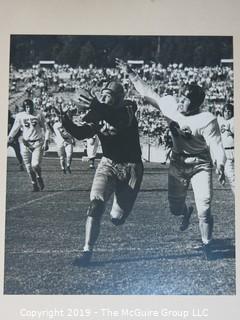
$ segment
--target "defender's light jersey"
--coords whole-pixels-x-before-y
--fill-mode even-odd
[[[224,149],[225,148],[234,148],[234,120],[233,116],[232,118],[227,120],[220,116],[217,118],[221,134],[222,141]]]
[[[21,129],[23,133],[23,139],[27,141],[32,141],[41,139],[45,139],[44,138],[46,134],[46,140],[48,137],[48,133],[49,135],[47,128],[46,129],[45,119],[42,113],[40,113],[34,112],[33,114],[29,114],[24,111],[17,114],[15,120],[14,124],[8,136],[14,138],[17,133],[19,129]]]
[[[194,154],[192,155],[202,154],[210,151],[213,161],[217,161],[220,164],[224,164],[225,160],[225,155],[222,144],[218,125],[216,117],[209,112],[205,112],[189,116],[184,115],[178,111],[178,105],[176,99],[172,96],[161,97],[155,92],[137,76],[131,78],[131,80],[140,94],[145,97],[154,105],[160,109],[165,117],[167,118],[173,139],[173,151],[179,153]]]
[[[60,121],[54,123],[53,128],[55,135],[54,139],[57,144],[63,144],[66,140],[66,142],[71,143],[73,142],[73,138],[72,137],[66,130],[62,125]]]

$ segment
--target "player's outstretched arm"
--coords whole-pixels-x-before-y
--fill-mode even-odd
[[[123,72],[129,75],[129,78],[133,84],[135,88],[140,94],[142,96],[152,105],[160,110],[163,114],[165,116],[174,121],[178,121],[180,117],[184,117],[178,112],[176,112],[178,108],[178,106],[176,100],[173,96],[168,95],[168,96],[161,97],[145,82],[133,71],[127,63],[120,59],[116,58],[116,64],[119,69]]]
[[[129,78],[133,84],[135,88],[140,94],[142,96],[150,100],[154,106],[160,108],[158,103],[160,98],[160,97],[155,91],[151,89],[151,87],[147,85],[147,83],[142,80],[131,68],[127,63],[120,59],[117,58],[115,59],[117,67],[124,73],[129,75]]]
[[[120,59],[117,58],[115,59],[117,67],[124,73],[129,75],[129,78],[133,84],[135,88],[140,94],[142,96],[146,98],[150,99],[155,102],[155,106],[158,105],[159,95],[152,90],[139,76],[135,73],[127,63]]]
[[[82,140],[86,138],[90,138],[96,134],[99,130],[99,127],[96,125],[92,123],[84,123],[80,125],[76,125],[66,114],[62,116],[62,124],[65,129],[75,138],[79,140]]]

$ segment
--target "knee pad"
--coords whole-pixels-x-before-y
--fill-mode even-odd
[[[207,210],[202,210],[198,212],[198,216],[199,220],[205,223],[212,223],[213,221],[213,215],[212,217],[210,208],[205,209]]]
[[[103,201],[98,199],[95,199],[91,201],[87,212],[87,216],[91,217],[95,217],[95,218],[99,217],[100,218],[104,212],[105,206]]]

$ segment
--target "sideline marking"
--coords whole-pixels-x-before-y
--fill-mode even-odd
[[[66,191],[60,191],[62,192],[57,192],[43,196],[32,200],[30,200],[18,206],[7,209],[6,212],[10,212],[24,207],[29,204],[31,204],[40,200],[54,196],[58,194],[64,193]]]
[[[42,254],[62,254],[75,253],[79,253],[79,249],[65,250],[37,250],[31,249],[33,250],[14,251],[8,251],[8,254],[13,254],[11,255],[20,254],[37,254],[35,255]],[[142,249],[137,247],[132,248],[128,247],[130,248],[117,248],[118,253],[119,252],[123,251],[124,252],[131,252],[142,251]],[[117,250],[114,247],[112,250],[108,250],[101,248],[97,248],[99,249],[95,249],[94,252],[105,253],[112,253]],[[154,248],[148,248],[144,249],[144,251],[155,252],[155,251],[159,252],[160,247],[158,248]]]
[[[6,212],[10,212],[15,210],[20,209],[28,205],[44,199],[57,195],[64,193],[68,191],[79,191],[78,189],[74,190],[70,189],[72,190],[65,190],[57,192],[52,193],[32,200],[30,200],[18,206],[13,207],[6,210]],[[162,191],[167,191],[167,189],[158,189],[154,190],[150,189],[144,189],[139,191],[140,192],[145,192]],[[88,190],[79,190],[82,191],[89,191],[90,193],[91,189],[90,189]]]

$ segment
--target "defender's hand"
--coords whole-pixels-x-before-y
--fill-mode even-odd
[[[105,136],[112,136],[117,134],[117,129],[104,120],[102,121],[101,122],[101,127],[99,131],[101,131],[99,132]]]

